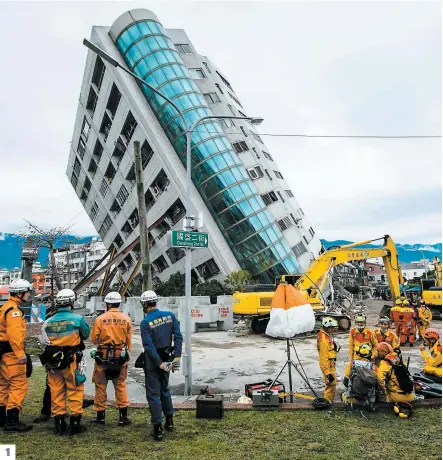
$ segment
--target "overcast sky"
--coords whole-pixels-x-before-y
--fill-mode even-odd
[[[82,45],[82,38],[89,37],[92,25],[109,25],[126,10],[142,6],[153,10],[166,28],[184,28],[200,54],[207,55],[229,78],[248,114],[266,118],[258,132],[273,133],[372,135],[441,135],[441,7],[439,2],[325,2],[178,2],[146,2],[0,2],[0,31],[2,47],[0,114],[1,231],[12,232],[23,228],[23,217],[45,226],[73,224],[73,233],[85,235],[96,233],[65,173],[87,50]],[[379,237],[387,233],[402,243],[434,243],[442,241],[441,143],[439,139],[395,140],[348,139],[311,139],[264,137],[265,142],[320,238],[359,240]]]

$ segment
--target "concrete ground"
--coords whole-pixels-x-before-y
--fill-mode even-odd
[[[244,394],[244,385],[276,377],[286,360],[286,341],[272,339],[265,336],[251,335],[244,337],[237,337],[234,332],[200,332],[193,334],[192,340],[193,358],[193,393],[198,393],[199,389],[209,386],[214,393],[231,394],[233,400],[235,395]],[[322,391],[323,386],[321,374],[318,364],[318,356],[316,346],[316,333],[307,337],[297,338],[293,342],[302,365],[314,388]],[[133,346],[128,377],[128,391],[131,402],[138,403],[145,402],[144,375],[143,370],[133,368],[136,357],[143,351],[138,327],[133,333]],[[342,377],[348,357],[348,333],[340,333],[336,338],[341,347],[337,362],[338,375]],[[413,348],[403,348],[404,360],[410,359],[410,370],[414,372],[422,369],[422,361],[417,342]],[[182,396],[184,391],[184,377],[181,372],[171,373],[170,386],[177,402],[184,400]],[[385,302],[371,300],[366,302],[369,328],[375,327],[378,315]],[[86,394],[93,395],[95,391],[91,379],[94,361],[88,355],[88,378],[85,390]],[[295,391],[305,392],[309,391],[297,371],[293,370],[293,386]],[[114,400],[112,383],[108,387],[108,399]],[[288,386],[288,375],[286,369],[280,379]],[[441,328],[441,321],[433,321],[433,327]],[[292,350],[292,359],[297,364],[297,357]]]

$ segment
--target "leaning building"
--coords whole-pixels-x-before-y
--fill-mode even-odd
[[[169,103],[133,78],[89,51],[87,58],[66,174],[106,247],[124,248],[139,235],[133,151],[133,141],[140,140],[144,174],[144,183],[150,241],[150,255],[154,272],[163,281],[175,272],[184,272],[184,250],[167,246],[167,231],[181,228],[185,213],[186,137],[182,119]],[[192,137],[192,215],[203,214],[204,230],[209,233],[210,248],[194,250],[192,257],[193,274],[200,280],[221,279],[233,270],[248,269],[260,282],[271,283],[277,274],[303,272],[321,249],[321,244],[274,159],[253,125],[245,120],[208,120],[198,127]],[[173,100],[182,111],[189,125],[205,116],[248,116],[230,81],[208,57],[197,52],[184,30],[165,29],[155,14],[146,9],[137,9],[122,14],[111,27],[93,27],[90,40],[138,76]],[[136,246],[118,266],[126,279],[132,271],[138,254]]]

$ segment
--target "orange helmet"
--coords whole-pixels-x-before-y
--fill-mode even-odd
[[[424,334],[424,338],[427,339],[435,339],[437,342],[440,338],[440,334],[439,331],[433,328],[429,328],[425,330]]]
[[[392,353],[393,353],[393,349],[391,345],[385,342],[379,342],[377,346],[377,351],[385,352],[389,354]]]

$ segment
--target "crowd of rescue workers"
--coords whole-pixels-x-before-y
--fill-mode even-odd
[[[126,386],[128,364],[132,341],[132,320],[119,309],[122,300],[119,293],[111,292],[103,299],[107,310],[96,318],[91,330],[83,317],[73,312],[76,295],[71,289],[63,289],[56,294],[54,310],[49,312],[42,328],[42,342],[45,348],[39,359],[46,370],[46,384],[41,412],[33,423],[47,422],[53,416],[56,435],[76,435],[86,431],[86,426],[81,423],[83,409],[88,403],[84,401],[85,365],[85,340],[89,339],[96,347],[90,353],[95,362],[92,380],[95,384],[94,409],[96,416],[90,422],[100,425],[106,424],[107,384],[111,380],[114,387],[119,426],[131,424],[128,414],[129,401]],[[379,389],[401,418],[409,416],[407,406],[414,398],[414,391],[404,391],[398,369],[402,362],[401,347],[415,344],[417,331],[424,364],[423,373],[442,378],[442,354],[439,331],[430,327],[432,313],[422,300],[416,310],[410,307],[408,300],[399,297],[390,311],[390,317],[379,318],[379,328],[373,331],[366,326],[366,315],[355,315],[355,327],[349,332],[349,362],[346,368],[343,383],[347,388],[356,362],[374,362]],[[167,431],[174,431],[174,410],[168,385],[170,373],[179,370],[183,340],[179,324],[174,314],[157,308],[158,297],[154,291],[144,291],[140,301],[145,315],[139,327],[144,351],[135,362],[135,367],[144,369],[147,399],[150,411],[153,439],[159,441],[163,440],[163,428]],[[10,298],[0,309],[0,425],[7,432],[28,432],[34,427],[20,421],[20,413],[28,390],[28,379],[32,372],[31,358],[25,351],[26,323],[21,307],[29,300],[33,286],[24,279],[12,281],[9,288]],[[336,362],[339,346],[333,338],[338,328],[337,320],[324,316],[317,340],[320,368],[323,374],[325,387],[324,398],[331,403],[335,400],[337,388]]]

